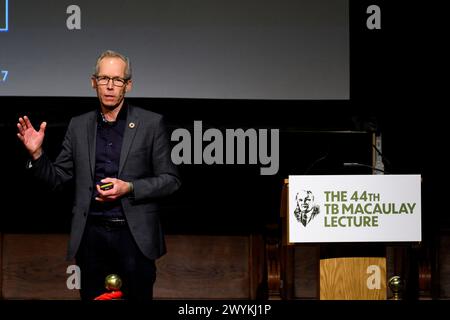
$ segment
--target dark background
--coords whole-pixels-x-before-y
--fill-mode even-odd
[[[280,170],[275,176],[259,176],[260,165],[180,165],[183,183],[180,191],[165,202],[164,225],[168,233],[193,233],[216,234],[244,233],[263,230],[269,224],[278,222],[282,181],[290,174],[369,174],[371,170],[343,168],[342,162],[358,162],[371,164],[371,132],[382,133],[386,171],[395,174],[421,174],[423,178],[423,239],[428,242],[443,227],[449,225],[450,221],[445,210],[445,189],[440,187],[446,182],[447,172],[445,150],[447,146],[445,103],[439,98],[441,85],[438,77],[443,53],[438,48],[444,40],[441,36],[438,15],[441,10],[438,6],[411,1],[354,1],[350,2],[350,100],[261,100],[150,98],[129,98],[132,103],[165,115],[170,131],[182,127],[191,129],[195,120],[203,120],[203,128],[280,128]],[[98,103],[97,98],[63,97],[1,97],[0,133],[2,150],[0,165],[4,173],[2,178],[0,232],[68,232],[72,202],[71,187],[61,194],[51,194],[27,176],[24,169],[26,155],[15,135],[17,118],[26,113],[37,127],[41,121],[48,121],[45,148],[52,159],[56,157],[70,118],[96,107]],[[366,26],[366,7],[371,4],[378,4],[382,11],[382,30],[368,30]]]

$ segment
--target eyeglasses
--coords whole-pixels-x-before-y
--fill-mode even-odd
[[[105,76],[94,76],[94,77],[96,80],[98,85],[108,85],[109,81],[112,80],[113,85],[118,87],[122,87],[127,83],[129,79],[125,79],[118,77],[113,77],[113,78]]]

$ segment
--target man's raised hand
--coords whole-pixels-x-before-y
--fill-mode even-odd
[[[35,130],[27,116],[19,117],[19,121],[17,124],[18,131],[17,136],[22,142],[29,153],[34,160],[36,160],[41,156],[42,152],[42,146],[45,134],[46,122],[42,122],[38,131]]]

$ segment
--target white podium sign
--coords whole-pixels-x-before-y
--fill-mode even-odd
[[[328,176],[289,176],[288,238],[290,243],[352,242],[412,242],[421,241],[421,175],[330,175]]]

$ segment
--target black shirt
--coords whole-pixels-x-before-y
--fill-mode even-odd
[[[95,184],[102,184],[100,181],[105,178],[117,178],[119,167],[120,156],[124,134],[128,105],[124,103],[117,117],[116,121],[110,122],[106,120],[100,110],[98,111],[97,122],[96,147],[95,178]],[[123,211],[121,206],[120,199],[112,202],[101,202],[94,200],[98,195],[97,189],[94,189],[90,213],[92,215],[101,215],[111,217],[123,217]]]

